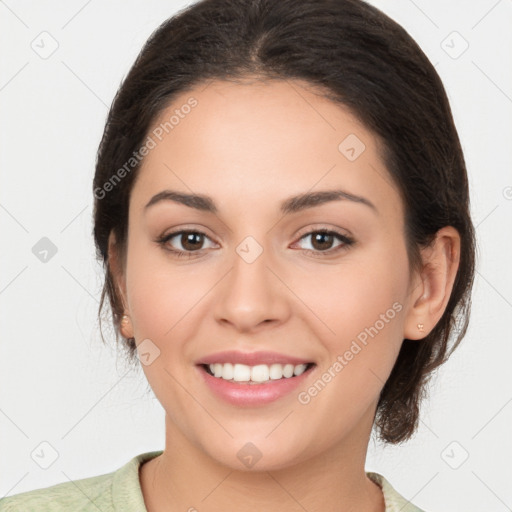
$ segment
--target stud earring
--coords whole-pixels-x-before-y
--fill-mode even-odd
[[[422,332],[424,331],[424,324],[417,324],[418,330]]]
[[[124,325],[125,324],[129,321],[129,317],[127,315],[123,315],[121,321]]]

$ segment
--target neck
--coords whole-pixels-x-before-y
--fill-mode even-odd
[[[368,441],[372,422],[368,422],[364,438],[355,439],[353,434],[331,449],[305,461],[283,469],[242,471],[219,464],[187,439],[166,416],[166,445],[163,454],[141,466],[140,475],[141,486],[148,512],[160,512],[172,510],[211,512],[230,510],[245,512],[264,509],[269,512],[277,511],[284,512],[303,510],[310,512],[330,511],[345,512],[363,510],[370,512],[383,512],[385,508],[381,489],[366,476],[364,469]]]

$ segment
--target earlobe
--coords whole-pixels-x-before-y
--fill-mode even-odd
[[[124,314],[122,317],[120,327],[121,334],[126,338],[133,338],[133,329],[130,317],[128,315]]]
[[[417,276],[418,281],[410,297],[412,304],[409,310],[404,327],[404,338],[414,340],[422,339],[430,333],[442,316],[446,308],[452,291],[460,260],[460,236],[457,230],[449,225],[439,230],[432,245],[422,250],[421,253],[423,264],[421,275]]]

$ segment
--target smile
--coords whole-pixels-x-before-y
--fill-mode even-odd
[[[299,357],[295,355],[270,351],[260,351],[252,352],[229,350],[205,355],[195,361],[195,365],[200,379],[206,386],[210,393],[223,401],[239,407],[251,407],[262,406],[278,400],[293,400],[296,393],[297,388],[302,387],[314,372],[317,365],[310,357]]]
[[[253,366],[243,364],[221,363],[204,365],[205,370],[213,377],[227,381],[239,383],[258,384],[267,382],[271,380],[289,379],[301,375],[311,367],[313,363],[300,364],[296,365],[290,363],[286,364],[260,364]]]

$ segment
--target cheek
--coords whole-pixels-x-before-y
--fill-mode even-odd
[[[194,274],[168,261],[167,257],[160,248],[150,247],[148,243],[140,243],[134,242],[129,249],[127,262],[126,277],[128,301],[133,320],[134,333],[137,340],[148,338],[153,339],[158,343],[175,336],[176,332],[186,324],[187,315],[200,298],[202,287],[198,286]]]
[[[334,344],[339,343],[341,349],[345,341],[355,338],[376,323],[379,330],[396,333],[400,331],[402,317],[399,313],[404,307],[405,294],[407,290],[407,259],[405,253],[394,251],[390,254],[385,250],[360,258],[348,258],[337,267],[325,267],[317,271],[312,279],[311,274],[304,274],[301,278],[301,283],[296,282],[297,295],[304,297],[313,314],[323,322],[323,338]],[[385,329],[382,328],[382,320],[385,324]]]
[[[376,403],[380,392],[392,369],[403,340],[403,324],[404,300],[407,287],[407,260],[405,255],[394,251],[392,255],[384,251],[370,261],[351,263],[340,267],[339,272],[329,272],[329,279],[315,279],[308,298],[314,306],[316,315],[323,320],[316,331],[316,337],[323,343],[325,356],[316,371],[316,377],[309,387],[300,390],[299,403],[315,418],[330,417],[329,425],[323,427],[326,438],[335,439],[346,426],[355,424],[368,409]],[[334,415],[332,410],[343,411],[343,415]]]
[[[326,356],[318,369],[318,377],[324,382],[333,382],[323,399],[318,401],[325,404],[334,402],[350,409],[354,409],[353,398],[358,397],[359,407],[368,406],[375,400],[391,371],[403,341],[403,327],[408,278],[408,263],[405,247],[400,250],[381,244],[379,250],[369,251],[364,258],[347,258],[338,271],[326,270],[325,276],[317,275],[315,280],[304,277],[304,292],[309,285],[308,304],[322,323],[315,323],[318,327],[316,334],[324,346]]]
[[[182,388],[179,383],[186,381],[187,372],[190,368],[190,357],[187,341],[193,338],[196,327],[199,323],[197,316],[201,301],[208,289],[204,278],[168,261],[166,256],[160,249],[150,248],[147,243],[133,243],[128,254],[126,273],[128,300],[133,321],[134,336],[138,344],[148,339],[155,345],[149,345],[150,355],[159,354],[148,364],[143,364],[142,368],[154,393],[174,423],[184,425],[190,412],[185,409],[190,406],[190,397]]]

